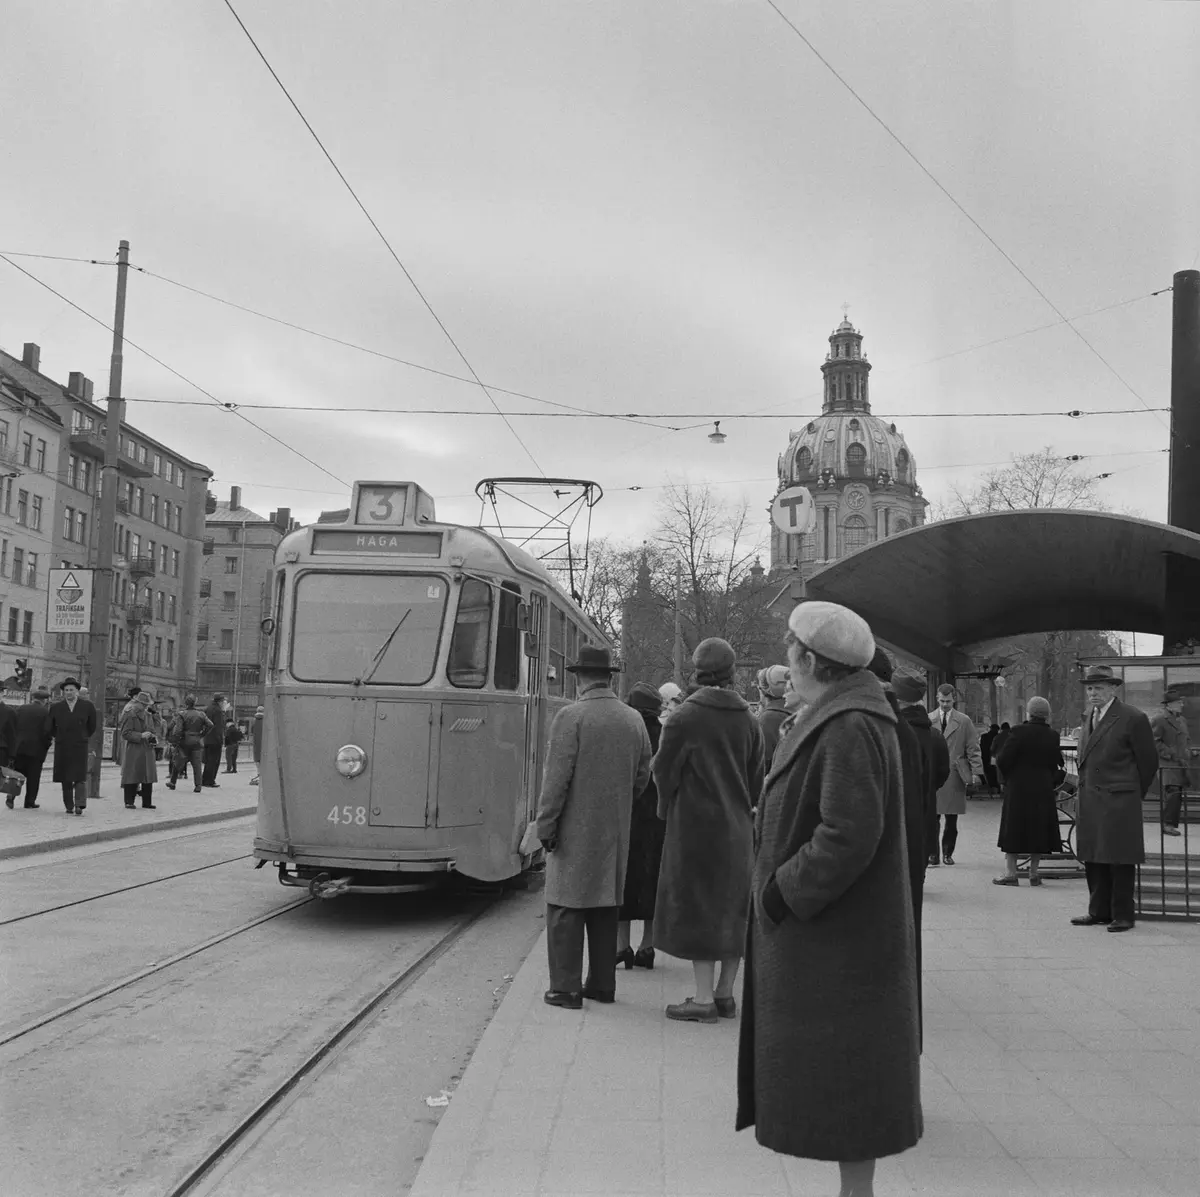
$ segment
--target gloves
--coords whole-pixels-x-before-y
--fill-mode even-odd
[[[552,853],[557,849],[558,843],[557,837],[551,837],[553,838],[539,840],[546,853]]]

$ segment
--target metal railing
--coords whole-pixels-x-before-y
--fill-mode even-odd
[[[1180,779],[1180,766],[1168,766],[1162,770],[1143,804],[1143,822],[1158,824],[1158,853],[1147,852],[1145,863],[1137,867],[1135,900],[1138,916],[1193,919],[1200,918],[1200,854],[1195,847],[1190,828],[1193,822],[1200,824],[1200,791],[1197,787],[1198,768],[1193,764],[1185,780]],[[1171,834],[1165,829],[1173,825],[1179,834]]]

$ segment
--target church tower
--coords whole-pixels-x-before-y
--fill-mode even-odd
[[[798,537],[772,528],[771,572],[799,569],[804,577],[874,541],[923,524],[928,504],[916,482],[916,465],[897,426],[872,414],[869,396],[870,363],[862,351],[862,334],[845,318],[828,338],[830,349],[821,368],[824,381],[822,413],[791,434],[788,447],[778,461],[778,491],[797,485],[806,487],[812,494],[816,511],[815,530]]]

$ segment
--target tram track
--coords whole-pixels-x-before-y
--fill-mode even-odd
[[[9,918],[0,920],[0,928],[48,914],[123,894],[154,885],[214,868],[244,860],[252,859],[252,853],[242,853],[237,856],[179,871],[155,878],[110,890]]]
[[[472,910],[457,920],[451,928],[400,973],[381,986],[330,1034],[296,1067],[225,1134],[215,1146],[172,1187],[165,1191],[164,1197],[194,1197],[213,1192],[213,1187],[285,1112],[296,1096],[338,1058],[341,1054],[390,1002],[405,993],[468,931],[501,900],[499,896],[480,896]]]
[[[52,1011],[31,1020],[0,1037],[0,1047],[4,1047],[85,1007],[230,940],[291,911],[317,901],[309,895],[275,908],[266,913],[165,958],[124,977],[89,992]]]

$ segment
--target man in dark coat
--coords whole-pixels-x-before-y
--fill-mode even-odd
[[[876,650],[870,628],[860,617],[835,603],[799,603],[789,618],[788,654],[794,687],[808,704],[779,750],[760,802],[751,923],[738,1064],[737,1130],[754,1125],[758,1143],[778,1153],[839,1162],[843,1193],[870,1193],[876,1158],[908,1150],[923,1134],[915,954],[904,823],[902,766],[894,713],[877,679],[866,670]]]
[[[762,733],[745,700],[732,689],[736,653],[725,640],[710,638],[700,642],[693,655],[696,688],[664,727],[652,768],[659,797],[659,815],[667,823],[655,908],[654,943],[667,954],[693,962],[695,995],[665,1008],[668,1019],[709,1023],[737,1015],[733,987],[745,947],[753,860],[753,808],[759,799],[764,773]]]
[[[87,802],[89,743],[98,726],[96,709],[92,703],[80,696],[80,686],[76,679],[69,677],[62,684],[63,699],[51,705],[48,714],[49,730],[55,744],[55,757],[53,779],[61,784],[64,805],[67,812],[81,817]]]
[[[1142,801],[1158,770],[1158,756],[1149,719],[1144,713],[1115,697],[1121,680],[1108,665],[1089,666],[1083,678],[1089,708],[1081,728],[1077,759],[1078,779],[1076,855],[1084,862],[1090,897],[1088,914],[1071,919],[1075,925],[1107,924],[1110,932],[1124,932],[1134,927],[1134,868],[1145,861]]]
[[[548,1005],[580,1010],[583,998],[607,1003],[615,1000],[617,927],[629,851],[630,818],[634,796],[644,789],[650,775],[650,743],[641,715],[619,700],[609,684],[615,670],[608,649],[584,644],[569,671],[578,674],[579,700],[561,709],[553,720],[536,823],[537,835],[547,853],[545,896],[547,904],[547,940],[550,986],[543,998]],[[587,934],[589,975],[585,985],[582,975],[585,929]]]
[[[17,731],[16,726],[16,713],[15,709],[0,701],[0,766],[10,767],[15,755]]]
[[[998,788],[996,767],[992,756],[994,742],[1000,730],[999,724],[992,723],[987,731],[980,736],[980,747],[984,774],[989,793],[995,792]]]
[[[225,721],[223,694],[214,694],[212,701],[203,713],[209,719],[212,726],[203,736],[203,762],[201,783],[204,788],[219,788],[216,778],[220,766],[223,744]]]
[[[26,808],[37,808],[42,770],[51,742],[47,704],[50,695],[45,689],[39,689],[31,694],[30,702],[18,708],[15,712],[16,739],[12,767],[26,778],[24,804]]]
[[[194,695],[188,693],[184,700],[184,708],[174,719],[168,737],[177,751],[173,752],[167,788],[174,790],[179,777],[184,775],[190,764],[195,793],[200,793],[202,786],[202,763],[205,737],[212,731],[213,724],[205,713],[195,708],[196,700]]]
[[[1184,715],[1184,693],[1179,686],[1168,686],[1163,699],[1163,709],[1150,720],[1159,760],[1162,795],[1162,829],[1164,834],[1178,837],[1183,791],[1188,784],[1191,759],[1188,728]]]

